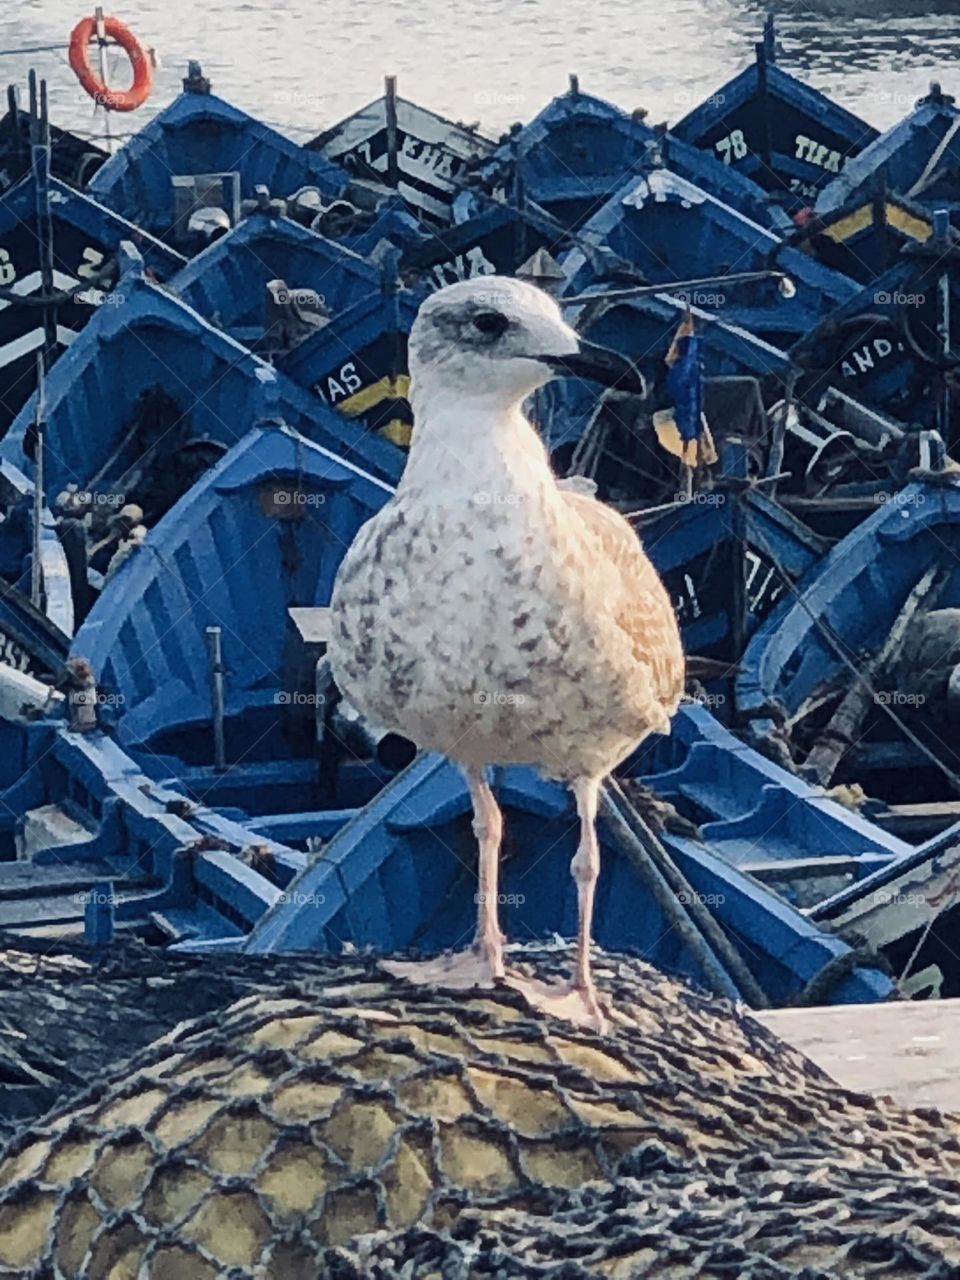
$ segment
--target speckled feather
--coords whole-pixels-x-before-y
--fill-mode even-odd
[[[559,488],[542,443],[521,412],[516,388],[500,399],[483,384],[471,395],[470,364],[454,378],[448,367],[434,380],[435,350],[430,349],[431,369],[415,383],[416,430],[408,466],[396,495],[361,531],[341,565],[333,596],[334,634],[329,654],[335,676],[348,699],[370,718],[461,763],[527,763],[559,779],[605,775],[650,732],[666,732],[683,688],[683,658],[677,623],[668,597],[632,528],[619,514],[590,496]],[[452,327],[445,313],[444,337]]]

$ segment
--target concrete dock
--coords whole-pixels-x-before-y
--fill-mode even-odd
[[[759,1012],[753,1016],[824,1069],[842,1086],[880,1096],[889,1094],[899,1103],[908,1107],[931,1106],[960,1113],[960,999],[864,1005],[845,1005],[798,1009],[782,1009]]]

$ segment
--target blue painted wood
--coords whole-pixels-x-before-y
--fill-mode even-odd
[[[380,272],[358,255],[285,217],[257,210],[191,260],[171,282],[171,287],[189,307],[252,347],[262,335],[266,283],[282,278],[291,289],[310,288],[319,291],[332,315],[338,315],[361,297],[379,288]]]
[[[914,200],[928,210],[945,207],[955,211],[959,205],[954,176],[960,163],[960,139],[957,125],[960,115],[952,96],[944,95],[934,83],[928,95],[919,99],[914,110],[872,141],[845,164],[842,170],[820,193],[816,202],[816,213],[826,215],[847,207],[858,193],[875,188],[880,177],[886,190]]]
[[[506,136],[489,162],[480,169],[479,176],[485,186],[514,191],[519,180],[525,197],[543,208],[571,229],[581,225],[622,186],[628,175],[663,167],[735,207],[764,226],[785,229],[792,224],[760,184],[662,126],[653,128],[642,118],[576,88],[550,102],[532,121]]]
[[[0,199],[0,274],[4,287],[25,297],[41,294],[40,246],[42,241],[38,210],[47,207],[53,246],[54,287],[59,293],[79,288],[96,271],[108,270],[122,241],[137,240],[147,268],[163,281],[170,278],[185,262],[181,255],[83,192],[54,177],[43,177],[48,196],[48,205],[38,199],[42,174],[30,171]],[[44,312],[36,305],[0,300],[0,432],[7,427],[36,386],[36,355],[44,340]],[[101,290],[86,289],[58,307],[56,314],[56,343],[47,358],[48,365],[67,348],[100,305],[117,305],[117,293],[109,287]]]
[[[764,271],[774,265],[792,278],[797,286],[797,296],[785,301],[775,279],[725,287],[720,283],[686,292],[690,303],[777,346],[787,346],[859,292],[857,284],[784,243],[780,237],[685,178],[662,168],[628,178],[583,228],[583,237],[604,246],[641,273],[652,284],[722,275],[727,271]],[[568,275],[567,294],[581,294],[604,280],[605,270],[594,254],[577,245],[562,261]]]
[[[772,49],[759,47],[756,61],[709,96],[673,126],[672,132],[735,168],[772,193],[776,193],[789,210],[811,204],[829,179],[877,137],[877,130],[776,64]]]
[[[239,172],[241,198],[253,198],[256,186],[265,185],[274,197],[288,197],[304,186],[317,186],[328,199],[338,196],[347,182],[346,173],[318,152],[310,151],[211,93],[187,89],[148,123],[104,164],[89,184],[89,194],[138,224],[160,235],[170,232],[176,218],[172,176]]]
[[[774,702],[791,715],[817,689],[848,671],[838,649],[848,656],[870,651],[885,638],[908,596],[927,567],[943,559],[949,565],[960,547],[960,489],[955,482],[915,483],[903,489],[841,541],[801,583],[796,597],[787,598],[757,631],[742,657],[736,692],[739,710],[750,718]],[[960,603],[959,586],[953,582],[939,601],[939,608]],[[768,721],[751,719],[752,731],[759,740],[769,729]]]
[[[271,953],[329,945],[330,935],[357,946],[396,947],[422,946],[427,952],[464,943],[471,936],[475,885],[475,845],[470,834],[470,800],[460,772],[438,757],[423,756],[343,828],[325,848],[323,859],[307,867],[253,930],[246,950]],[[504,926],[511,938],[523,940],[573,933],[576,919],[576,889],[569,875],[569,860],[577,844],[576,825],[568,792],[524,770],[513,769],[509,784],[494,782],[507,811],[508,841],[501,886]],[[846,952],[845,943],[821,934],[783,901],[741,873],[716,849],[667,835],[668,846],[734,937],[771,999],[783,1001],[796,992],[832,958]],[[597,937],[603,945],[637,951],[671,971],[702,978],[618,849],[604,836],[604,860],[597,906]],[[772,795],[757,808],[752,828],[755,841],[762,842],[773,807],[781,817],[798,805],[797,781],[727,737],[704,711],[692,708],[678,716],[678,734],[690,740],[705,732],[699,745],[718,756],[742,756],[745,773],[736,794],[756,785],[757,775],[769,775]],[[890,984],[876,971],[862,970],[839,991],[838,999],[874,999],[886,996]],[[841,806],[827,804],[817,818],[827,828],[856,839]],[[393,884],[398,876],[407,887],[402,898],[383,891],[387,872]],[[555,800],[547,817],[537,792],[554,792]],[[659,774],[644,774],[656,786]],[[381,913],[389,907],[389,927]]]

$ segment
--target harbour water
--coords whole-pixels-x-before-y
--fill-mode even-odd
[[[960,0],[782,0],[772,6],[741,0],[607,0],[601,5],[579,0],[395,0],[386,18],[380,0],[207,0],[199,6],[184,0],[125,0],[111,7],[160,58],[153,98],[136,115],[111,119],[114,135],[140,126],[178,92],[188,58],[199,59],[218,93],[298,139],[311,136],[381,94],[384,74],[398,74],[401,93],[452,118],[479,122],[483,131],[495,137],[514,120],[530,118],[578,72],[583,89],[629,108],[645,107],[653,120],[675,121],[750,59],[766,7],[777,9],[784,65],[880,127],[903,115],[936,77],[947,92],[960,90]],[[98,134],[105,126],[65,63],[69,30],[87,9],[58,0],[15,0],[0,13],[0,49],[59,44],[57,51],[0,56],[2,83],[23,82],[31,64],[49,79],[52,118],[61,125]],[[127,84],[127,69],[118,55],[114,82]]]

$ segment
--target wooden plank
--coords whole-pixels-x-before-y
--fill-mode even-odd
[[[850,1089],[879,1096],[892,1096],[899,1104],[910,1107],[931,1106],[960,1113],[960,999],[938,1000],[759,1011],[751,1015],[789,1044],[800,1050],[842,1085]]]

